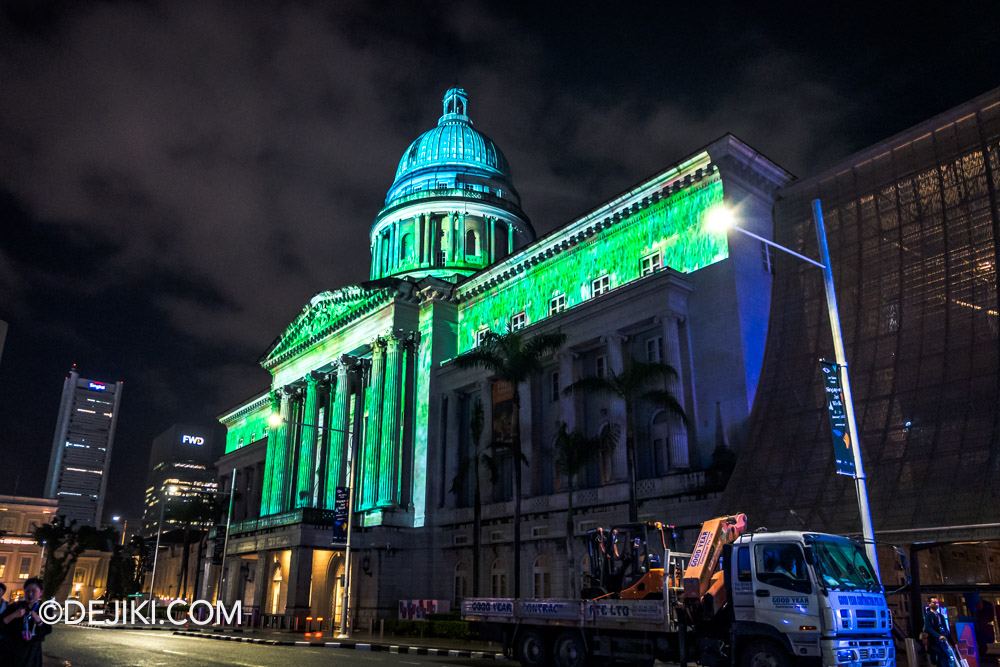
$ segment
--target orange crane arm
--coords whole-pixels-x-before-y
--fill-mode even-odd
[[[747,522],[746,514],[741,514],[716,518],[705,522],[702,527],[689,563],[684,573],[683,583],[684,597],[689,600],[699,600],[710,590],[712,578],[721,555],[723,546],[731,543],[746,530]]]

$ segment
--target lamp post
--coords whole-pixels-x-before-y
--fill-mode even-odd
[[[125,546],[125,539],[127,528],[128,519],[126,518],[122,527],[121,532],[121,540],[120,542],[121,546]],[[112,522],[117,524],[123,521],[120,515],[113,515],[112,518]]]
[[[157,537],[154,550],[154,559],[150,582],[150,601],[154,600],[154,589],[156,572],[162,527],[164,516],[164,512],[167,501],[167,495],[172,495],[176,492],[176,487],[172,485],[162,488],[160,496],[160,509],[158,522]]]
[[[840,322],[828,245],[820,200],[816,199],[811,202],[820,255],[820,262],[812,259],[738,226],[732,214],[724,209],[717,209],[710,214],[709,225],[717,229],[732,229],[820,268],[823,274],[827,305],[837,365],[840,371],[848,426],[855,469],[854,476],[865,549],[876,576],[880,582],[880,575],[861,451],[848,373],[848,367]]]
[[[348,494],[347,519],[347,531],[345,549],[345,579],[342,594],[339,639],[346,639],[350,637],[347,626],[347,616],[349,608],[349,597],[351,574],[351,542],[353,518],[354,472],[353,462],[354,458],[354,431],[292,421],[283,418],[279,412],[272,412],[268,419],[269,426],[275,428],[283,424],[289,424],[338,432],[347,434],[349,439],[347,451],[347,465],[346,474]]]
[[[224,591],[224,586],[226,582],[226,572],[225,568],[233,508],[233,504],[235,495],[235,487],[237,470],[234,464],[230,490],[225,537],[223,546],[222,559],[220,566],[219,580],[216,599],[217,603],[221,602]],[[216,533],[216,541],[219,537]]]

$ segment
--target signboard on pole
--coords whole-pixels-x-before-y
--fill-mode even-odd
[[[821,367],[823,376],[827,406],[829,413],[837,474],[856,476],[856,471],[853,448],[856,444],[851,441],[843,390],[840,374],[840,367],[837,363],[821,360]]]
[[[334,524],[331,544],[335,546],[346,547],[347,543],[347,532],[349,493],[348,487],[338,486],[335,493],[334,512]]]

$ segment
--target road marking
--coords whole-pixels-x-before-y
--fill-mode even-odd
[[[179,655],[186,655],[186,653],[171,650],[167,649],[162,649],[164,653],[169,653]]]

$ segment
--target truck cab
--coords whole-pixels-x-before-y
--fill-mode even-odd
[[[811,662],[848,667],[886,667],[894,663],[894,651],[891,639],[891,616],[881,587],[862,547],[847,538],[821,533],[778,532],[745,534],[736,539],[724,552],[723,563],[726,570],[726,593],[732,610],[731,643],[734,655],[747,658],[738,660],[743,665],[769,665],[779,667],[793,662]]]

